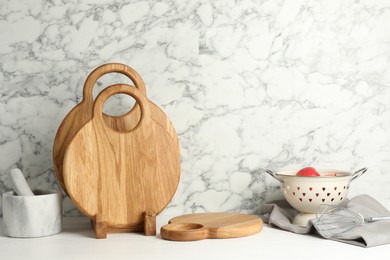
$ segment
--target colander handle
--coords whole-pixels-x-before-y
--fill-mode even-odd
[[[282,183],[283,183],[283,180],[278,177],[276,173],[276,172],[273,171],[269,169],[265,169],[265,172],[272,176],[274,178]]]
[[[359,177],[365,173],[368,169],[367,168],[363,168],[361,169],[360,169],[356,171],[352,174],[352,177],[350,181],[351,182]]]

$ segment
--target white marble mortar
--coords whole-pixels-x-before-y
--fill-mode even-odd
[[[12,191],[4,193],[2,197],[3,205],[4,234],[11,237],[26,238],[40,237],[53,235],[62,231],[62,194],[56,191],[40,190],[33,190],[35,196],[18,196]]]

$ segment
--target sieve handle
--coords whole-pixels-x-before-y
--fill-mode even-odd
[[[356,171],[352,174],[352,177],[350,181],[351,182],[359,177],[364,174],[367,170],[367,168],[363,168],[361,169],[360,169]]]
[[[278,178],[277,173],[269,169],[265,169],[265,172],[272,176],[274,178],[282,183],[283,183],[283,181],[279,176]]]

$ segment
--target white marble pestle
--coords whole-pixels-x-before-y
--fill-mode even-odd
[[[10,180],[17,195],[24,196],[34,196],[34,194],[30,188],[21,170],[17,168],[13,169],[8,173],[8,176]]]

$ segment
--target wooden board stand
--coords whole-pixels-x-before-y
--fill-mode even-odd
[[[144,215],[144,223],[138,223],[134,226],[122,227],[113,227],[106,224],[108,223],[101,219],[101,215],[97,215],[95,220],[91,220],[92,226],[95,232],[96,239],[103,239],[107,238],[107,234],[112,233],[118,233],[139,232],[143,232],[147,236],[156,236],[156,213],[146,212],[142,215]]]

